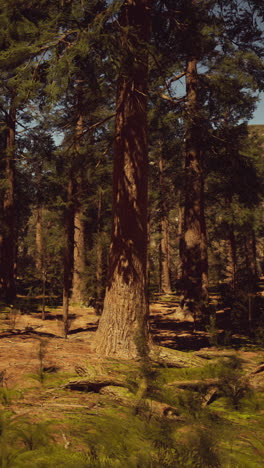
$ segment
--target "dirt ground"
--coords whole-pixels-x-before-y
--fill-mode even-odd
[[[98,395],[93,395],[77,392],[64,392],[60,394],[58,383],[52,389],[52,379],[59,375],[65,380],[74,380],[81,374],[83,368],[88,369],[92,372],[100,372],[100,360],[92,353],[91,346],[98,320],[93,308],[82,308],[72,307],[70,311],[70,331],[67,339],[63,338],[62,318],[60,309],[47,310],[45,322],[41,320],[40,313],[27,314],[15,311],[1,318],[0,325],[0,377],[2,374],[2,387],[18,392],[12,404],[17,413],[33,413],[37,415],[43,414],[47,418],[59,417],[61,411],[79,411],[81,407],[86,411],[98,403]],[[181,349],[188,348],[199,349],[208,346],[209,333],[199,332],[193,333],[193,323],[180,321],[175,312],[175,307],[157,303],[151,306],[151,328],[154,342],[160,345]],[[257,352],[242,351],[243,357],[248,363],[248,369],[254,368],[259,357]],[[48,388],[43,386],[41,380],[42,369],[49,378]]]
[[[93,308],[71,307],[70,312],[70,331],[67,339],[63,338],[62,310],[58,308],[54,309],[47,307],[46,320],[41,320],[41,312],[26,313],[18,310],[9,312],[0,310],[0,412],[4,415],[11,415],[11,424],[24,420],[34,424],[48,424],[56,446],[80,453],[87,451],[87,447],[78,434],[83,434],[88,423],[92,426],[97,422],[104,419],[104,415],[113,414],[117,416],[123,404],[129,408],[131,396],[127,396],[127,388],[110,386],[112,381],[117,382],[122,378],[138,378],[138,364],[132,361],[124,364],[118,360],[99,359],[92,351],[92,343],[99,319]],[[198,360],[201,367],[206,366],[211,359],[225,358],[234,353],[243,360],[243,371],[252,377],[253,386],[262,398],[264,390],[264,351],[248,347],[237,350],[222,348],[208,348],[211,333],[193,332],[193,322],[184,321],[178,313],[177,304],[158,301],[151,306],[150,321],[153,343],[162,346],[166,352],[175,353],[166,349],[191,350],[195,353],[180,353],[185,359]],[[240,420],[241,432],[249,438],[249,444],[255,443],[255,439],[263,441],[260,426],[256,429],[255,421],[260,422],[254,414],[251,421],[246,420],[246,428]],[[97,379],[111,382],[104,387],[100,391],[71,389],[68,382],[93,381]],[[157,411],[160,416],[165,415],[170,408],[166,402],[155,401],[155,406],[151,400],[151,411]],[[240,344],[245,337],[239,336]],[[224,332],[220,329],[219,336]]]
[[[51,368],[53,367],[63,372],[70,373],[74,373],[76,366],[82,366],[91,358],[92,354],[90,346],[98,320],[93,308],[72,308],[70,312],[70,332],[67,339],[63,339],[63,329],[61,313],[59,309],[47,311],[45,321],[41,320],[39,313],[23,314],[18,311],[13,312],[5,319],[0,322],[1,329],[0,334],[0,372],[4,370],[4,383],[9,387],[19,386],[21,389],[31,384],[28,380],[22,377],[38,371],[40,364],[40,352],[42,352],[43,356],[44,367]]]

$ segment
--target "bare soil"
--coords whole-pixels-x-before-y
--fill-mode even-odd
[[[62,380],[61,389],[67,380],[77,379],[84,369],[96,374],[105,374],[104,363],[93,353],[91,345],[97,325],[99,319],[93,308],[71,307],[70,312],[70,331],[67,339],[63,338],[62,318],[60,308],[47,310],[45,321],[41,320],[39,311],[31,314],[15,311],[2,315],[0,322],[0,376],[2,374],[2,387],[8,389],[17,389],[17,396],[4,403],[11,406],[13,411],[19,414],[33,414],[37,416],[45,415],[45,419],[60,418],[61,414],[83,411],[87,412],[98,404],[99,398],[98,394],[87,394],[79,392],[61,391],[58,382],[58,377]],[[193,323],[181,321],[177,316],[176,306],[157,303],[151,306],[151,326],[154,343],[172,348],[202,350],[208,346],[209,334],[204,332],[193,332]],[[247,362],[248,372],[255,368],[260,357],[258,351],[240,351],[240,355]],[[49,384],[44,386],[42,380],[42,373]],[[214,350],[220,355],[224,351]],[[56,383],[53,388],[53,378]]]

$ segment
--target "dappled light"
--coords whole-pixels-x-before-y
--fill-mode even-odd
[[[241,468],[262,466],[264,457],[263,420],[264,405],[264,217],[264,120],[256,120],[263,103],[264,75],[264,19],[263,0],[0,0],[0,284],[0,467],[5,468]]]

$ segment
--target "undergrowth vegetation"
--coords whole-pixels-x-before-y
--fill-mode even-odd
[[[107,387],[109,391],[99,392],[95,404],[88,410],[60,414],[60,418],[51,421],[34,417],[29,413],[25,416],[17,414],[12,404],[12,398],[17,398],[17,394],[8,389],[2,388],[2,409],[0,415],[0,467],[5,468],[42,468],[46,467],[89,468],[125,467],[130,468],[252,468],[260,466],[264,456],[263,423],[262,415],[264,407],[263,394],[253,390],[243,367],[243,362],[235,354],[213,362],[205,362],[204,366],[180,369],[162,367],[156,364],[145,363],[141,366],[135,365],[130,366],[114,361],[108,361],[104,369],[101,364],[100,375],[104,370],[104,377],[118,376],[123,386]],[[53,389],[61,399],[76,397],[84,398],[88,409],[92,397],[92,393],[72,392],[63,390],[58,372],[56,391],[56,380],[52,381]],[[87,364],[87,372],[81,379],[96,379],[95,367]],[[44,367],[45,346],[40,343],[39,352],[40,364]],[[47,392],[47,387],[43,387],[42,379],[38,379],[39,391]],[[210,399],[205,399],[209,391]]]

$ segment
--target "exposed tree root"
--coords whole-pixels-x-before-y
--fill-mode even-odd
[[[181,351],[175,350],[168,348],[155,346],[151,349],[150,353],[150,357],[152,361],[157,363],[162,366],[173,368],[183,368],[196,367],[200,367],[204,366],[204,359],[198,356],[190,355],[190,353],[186,353]]]

